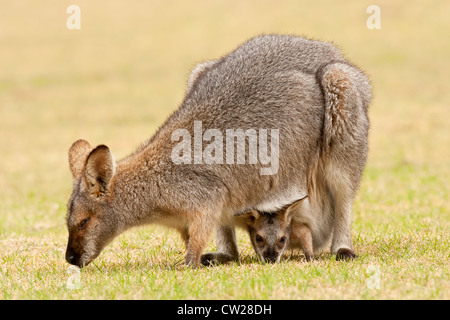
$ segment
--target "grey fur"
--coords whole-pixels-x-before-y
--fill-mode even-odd
[[[66,257],[70,263],[85,265],[97,256],[105,245],[118,234],[131,227],[148,223],[159,223],[179,230],[187,246],[186,264],[196,267],[201,263],[222,262],[238,258],[234,230],[234,213],[250,208],[275,210],[308,194],[309,210],[299,213],[297,218],[308,223],[320,244],[334,230],[332,249],[352,248],[350,228],[351,204],[359,183],[366,159],[368,126],[367,109],[370,98],[370,87],[364,74],[347,62],[336,47],[327,43],[287,35],[263,35],[251,39],[229,54],[216,61],[205,63],[196,68],[190,78],[186,96],[178,110],[174,112],[153,136],[128,157],[115,163],[108,152],[97,152],[98,158],[90,156],[94,151],[87,142],[76,142],[69,152],[70,164],[74,178],[74,187],[68,212],[69,243]],[[203,129],[279,129],[279,171],[273,175],[260,175],[261,164],[174,164],[171,160],[171,152],[177,142],[170,138],[175,129],[186,129],[193,135],[193,121],[202,121]],[[200,256],[214,227],[217,231],[219,252]],[[80,221],[87,216],[91,217],[87,226],[78,231]],[[98,188],[89,184],[97,169]]]

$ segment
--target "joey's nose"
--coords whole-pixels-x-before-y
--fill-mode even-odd
[[[267,261],[265,262],[274,263],[277,261],[278,257],[278,253],[276,251],[272,250],[268,250],[265,255],[265,259]]]
[[[276,256],[269,256],[271,257],[266,257],[266,261],[270,263],[274,263],[276,262],[278,257]]]

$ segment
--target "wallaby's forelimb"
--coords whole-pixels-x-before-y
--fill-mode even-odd
[[[217,252],[212,252],[202,255],[201,259],[201,263],[204,265],[221,264],[237,260],[239,257],[239,253],[238,248],[236,242],[235,230],[233,227],[225,226],[219,226],[216,230],[216,238]]]
[[[186,250],[188,249],[189,239],[189,232],[188,228],[178,228],[178,230],[182,239],[182,240],[185,245]]]
[[[292,224],[291,238],[294,238],[299,240],[303,251],[305,255],[306,261],[310,262],[308,261],[314,260],[313,245],[313,241],[311,232],[310,228],[303,224]]]
[[[189,237],[186,258],[186,265],[195,268],[199,267],[201,263],[201,254],[206,246],[209,239],[211,233],[215,225],[212,214],[204,212],[199,212],[194,215],[191,223],[189,227]]]

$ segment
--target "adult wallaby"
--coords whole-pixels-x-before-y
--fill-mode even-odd
[[[84,140],[76,141],[69,150],[69,163],[74,178],[73,191],[68,205],[67,224],[69,232],[66,260],[81,267],[92,261],[113,238],[128,228],[148,223],[158,223],[178,229],[187,247],[186,264],[195,267],[202,263],[229,261],[238,257],[234,228],[234,213],[244,211],[249,208],[272,212],[308,194],[307,203],[329,203],[326,210],[312,210],[310,221],[321,215],[330,216],[327,226],[333,230],[332,253],[343,252],[349,256],[353,256],[351,234],[351,206],[366,160],[369,123],[367,113],[370,97],[370,86],[365,75],[346,61],[337,48],[330,44],[287,35],[262,35],[248,41],[224,57],[198,65],[191,74],[186,95],[181,105],[149,140],[142,144],[133,154],[117,162],[107,146],[101,145],[94,148]],[[217,252],[201,255],[213,229],[216,228]],[[223,145],[222,135],[233,133],[226,140],[227,151],[219,150]],[[247,142],[244,152],[234,143],[235,139]],[[203,147],[203,141],[211,141],[210,145]],[[267,144],[271,152],[268,158]],[[258,129],[260,134],[254,139]]]

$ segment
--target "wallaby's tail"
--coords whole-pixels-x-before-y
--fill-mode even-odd
[[[358,139],[360,143],[367,142],[367,138],[369,123],[367,113],[368,106],[371,98],[371,87],[365,74],[355,67],[344,62],[333,62],[320,68],[316,75],[324,96],[325,106],[325,115],[323,133],[323,147],[322,151],[326,153],[336,148],[344,151],[346,145],[358,145]]]

